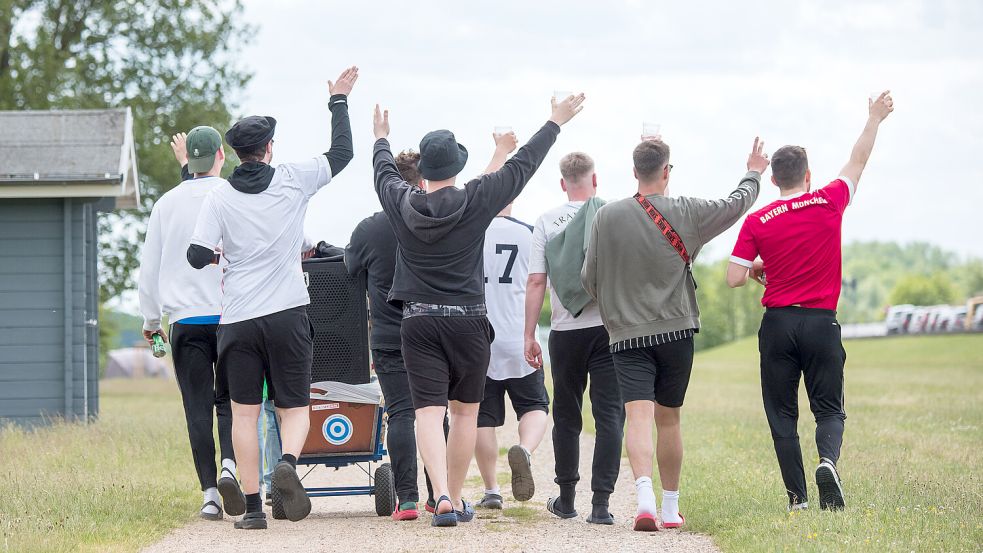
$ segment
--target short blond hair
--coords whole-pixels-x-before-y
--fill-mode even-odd
[[[595,166],[593,159],[585,153],[581,152],[572,152],[563,157],[560,162],[560,169],[561,175],[566,182],[578,182],[585,177],[594,174]]]

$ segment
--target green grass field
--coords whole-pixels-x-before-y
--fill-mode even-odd
[[[0,432],[0,551],[24,552],[35,551],[133,551],[194,518],[201,497],[192,466],[183,412],[175,383],[155,380],[136,381],[104,381],[101,385],[101,411],[99,421],[91,425],[59,424],[29,433],[9,428]]]
[[[983,335],[891,338],[847,342],[846,395],[847,424],[840,468],[848,506],[842,514],[819,511],[817,500],[809,511],[790,515],[784,511],[787,501],[761,403],[756,342],[750,339],[698,354],[683,414],[685,451],[681,504],[690,531],[710,534],[723,551],[983,551],[983,482],[981,456],[983,452]],[[800,400],[800,437],[809,482],[818,459],[813,436],[815,427],[803,389]],[[814,482],[810,483],[810,500],[816,499]]]
[[[980,473],[983,444],[983,335],[900,338],[847,342],[847,431],[840,465],[849,507],[843,513],[829,513],[814,509],[793,515],[785,514],[785,496],[761,405],[755,344],[749,340],[698,354],[683,419],[686,448],[681,499],[689,530],[709,534],[724,551],[974,551],[983,550],[983,484]],[[0,434],[0,551],[132,551],[157,539],[169,530],[194,519],[200,498],[191,464],[180,401],[173,381],[103,382],[100,421],[88,426],[60,424],[33,432],[5,429]],[[807,468],[816,461],[812,423],[803,394],[801,433]],[[528,513],[516,511],[512,519],[519,524]]]

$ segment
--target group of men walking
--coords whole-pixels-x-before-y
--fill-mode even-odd
[[[555,143],[562,127],[583,109],[584,94],[553,99],[550,118],[518,151],[514,133],[495,134],[495,154],[482,175],[457,186],[469,154],[449,130],[431,131],[421,141],[419,151],[391,152],[388,113],[376,106],[373,123],[375,189],[383,210],[358,224],[344,253],[349,272],[366,273],[372,326],[370,349],[390,420],[387,441],[399,496],[394,520],[418,519],[417,452],[425,464],[432,526],[452,526],[473,520],[475,506],[462,495],[471,458],[475,457],[486,488],[476,507],[500,509],[505,500],[497,482],[498,445],[495,430],[506,422],[506,394],[519,422],[519,441],[507,450],[514,499],[526,502],[535,492],[531,457],[546,433],[551,408],[537,328],[547,289],[552,309],[549,339],[556,494],[545,507],[559,518],[579,517],[576,502],[584,394],[588,391],[596,433],[588,523],[614,524],[608,505],[619,474],[622,445],[627,449],[639,500],[633,528],[644,532],[683,526],[679,495],[683,451],[680,415],[693,364],[694,336],[701,326],[692,264],[704,245],[742,219],[757,199],[763,174],[770,164],[782,197],[746,218],[726,276],[730,286],[742,286],[749,277],[765,285],[765,313],[760,334],[762,393],[791,509],[806,508],[808,495],[796,429],[798,375],[805,374],[821,461],[815,475],[822,509],[845,505],[836,469],[843,430],[843,350],[835,317],[840,278],[840,224],[871,151],[879,124],[894,107],[886,92],[870,102],[868,123],[839,179],[813,192],[804,148],[785,146],[770,159],[756,138],[742,179],[726,198],[711,200],[666,195],[672,169],[669,146],[658,137],[644,137],[632,154],[638,193],[607,204],[596,196],[598,180],[592,158],[578,151],[562,157],[560,185],[568,200],[545,213],[531,226],[511,217],[511,207]],[[201,516],[243,515],[236,528],[266,528],[259,492],[257,422],[266,395],[276,406],[283,452],[271,478],[289,520],[302,520],[312,508],[295,469],[307,433],[312,342],[301,260],[308,248],[302,229],[309,198],[338,175],[354,155],[346,102],[359,73],[353,66],[329,86],[333,130],[330,150],[308,162],[271,165],[275,119],[247,116],[224,136],[243,163],[225,181],[218,176],[225,159],[218,131],[200,126],[187,135],[187,179],[155,204],[144,250],[140,285],[145,335],[161,334],[162,313],[170,316],[172,349],[204,500]],[[213,412],[218,413],[222,466],[218,479],[211,430]],[[657,460],[662,491],[661,513],[653,487],[653,456]]]

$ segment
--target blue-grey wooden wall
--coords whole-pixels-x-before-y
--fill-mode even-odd
[[[0,199],[0,424],[11,422],[32,426],[54,417],[77,419],[96,416],[98,410],[98,315],[97,234],[96,211],[92,202],[78,199]]]

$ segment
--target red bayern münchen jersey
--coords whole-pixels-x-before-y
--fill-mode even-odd
[[[855,187],[846,177],[840,177],[821,189],[780,199],[749,215],[744,222],[731,257],[732,262],[749,268],[759,255],[764,263],[767,283],[762,300],[764,307],[783,307],[798,305],[803,307],[836,310],[841,288],[841,230],[843,213],[850,202]]]

